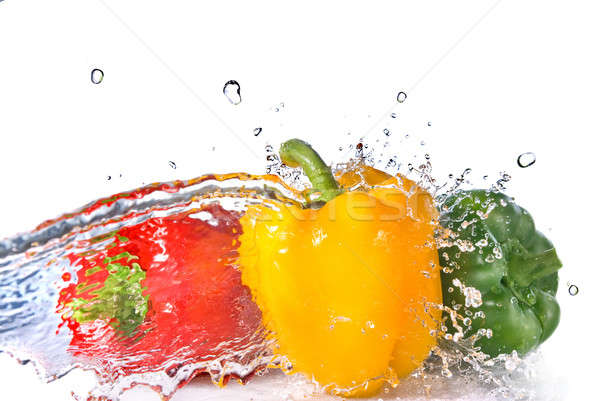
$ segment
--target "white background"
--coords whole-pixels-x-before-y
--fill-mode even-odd
[[[264,147],[295,136],[311,142],[328,161],[341,161],[350,154],[337,151],[367,135],[367,142],[383,139],[382,128],[391,129],[391,143],[408,134],[425,141],[425,149],[432,157],[433,173],[440,178],[472,167],[475,178],[507,171],[513,176],[508,192],[532,212],[540,228],[554,240],[564,264],[559,295],[564,316],[556,334],[543,347],[545,356],[565,399],[593,399],[597,372],[598,258],[597,166],[600,56],[598,50],[600,5],[588,0],[329,1],[221,1],[217,2],[136,0],[6,0],[0,3],[0,175],[1,179],[0,238],[29,230],[44,220],[72,210],[96,198],[151,182],[189,178],[211,172],[265,172]],[[6,399],[68,400],[66,383],[39,384],[32,371],[0,356],[0,372]],[[243,102],[235,107],[222,95],[223,84],[232,78],[240,82]],[[528,169],[517,168],[516,156],[530,150],[537,155],[537,163]],[[92,68],[104,69],[106,79],[98,86],[89,81]],[[204,399],[207,393],[184,391],[173,400]],[[574,297],[567,294],[567,282],[577,284],[581,292]],[[136,393],[128,399],[158,400],[158,396]],[[409,93],[403,105],[395,101],[399,90]],[[251,130],[263,126],[263,133],[255,138]],[[392,122],[390,112],[399,114]]]

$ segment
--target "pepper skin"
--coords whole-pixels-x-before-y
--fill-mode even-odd
[[[441,313],[433,304],[441,304],[442,299],[439,274],[438,258],[433,237],[437,212],[429,195],[406,178],[391,177],[370,190],[346,191],[339,188],[330,171],[308,144],[298,140],[292,140],[283,144],[280,154],[285,164],[292,166],[302,166],[325,205],[319,209],[288,205],[275,201],[250,207],[241,220],[243,230],[239,249],[242,280],[252,291],[253,297],[263,312],[263,322],[276,341],[275,354],[286,358],[291,365],[287,373],[303,372],[331,393],[344,396],[367,396],[376,392],[386,380],[407,375],[421,364],[437,341],[433,334],[439,325]],[[351,184],[357,178],[350,175],[340,180],[344,184]]]
[[[261,312],[252,301],[250,292],[241,282],[241,274],[232,264],[237,258],[237,242],[240,232],[239,215],[212,203],[202,208],[165,217],[154,217],[138,224],[125,226],[113,233],[83,241],[77,246],[94,249],[67,254],[72,265],[78,269],[74,281],[61,291],[58,307],[71,334],[70,352],[87,366],[93,367],[100,375],[114,379],[121,376],[161,371],[171,376],[192,363],[216,361],[225,365],[230,362],[251,361],[262,353]],[[230,377],[214,375],[217,385],[225,385]],[[195,217],[200,212],[209,215],[213,224]],[[208,368],[197,368],[192,376],[207,372]],[[252,376],[249,371],[244,380]]]
[[[555,297],[558,284],[558,273],[561,263],[551,242],[536,229],[531,215],[504,194],[482,190],[460,191],[442,203],[441,224],[452,232],[449,242],[451,246],[439,249],[440,263],[443,268],[442,277],[444,304],[462,314],[470,315],[472,323],[465,332],[465,336],[475,335],[480,329],[492,329],[491,338],[483,336],[474,343],[484,352],[493,357],[503,353],[510,353],[514,350],[523,355],[543,342],[554,332],[560,320],[560,309]],[[481,302],[474,298],[466,299],[464,292],[472,292],[471,286],[481,293]],[[452,325],[447,321],[450,332],[454,331]]]

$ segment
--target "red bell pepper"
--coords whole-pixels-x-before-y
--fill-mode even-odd
[[[199,210],[191,211],[173,216],[153,218],[139,224],[122,228],[113,233],[92,239],[81,245],[94,250],[68,254],[71,265],[77,266],[76,281],[60,292],[59,310],[63,315],[64,324],[72,331],[70,352],[102,375],[114,379],[122,375],[163,370],[172,376],[180,366],[192,363],[218,361],[223,364],[229,361],[245,363],[253,360],[262,351],[263,337],[260,309],[252,302],[250,291],[241,283],[240,273],[233,264],[237,256],[238,238],[241,232],[238,213],[227,211],[216,204]],[[208,371],[207,367],[196,371],[194,375]],[[229,378],[220,376],[221,383],[226,383]]]

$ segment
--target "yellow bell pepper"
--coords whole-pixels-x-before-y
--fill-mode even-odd
[[[401,176],[395,177],[363,165],[339,178],[340,186],[317,153],[307,144],[299,140],[290,140],[282,145],[280,153],[283,163],[293,167],[301,165],[311,182],[322,207],[305,207],[273,201],[251,206],[241,220],[243,233],[240,237],[239,259],[243,283],[251,289],[254,299],[263,312],[263,321],[275,343],[274,354],[288,362],[290,366],[283,366],[287,373],[301,372],[315,380],[330,393],[345,396],[366,396],[375,394],[386,381],[392,383],[419,367],[436,342],[435,332],[440,322],[440,310],[435,306],[442,303],[437,251],[433,240],[437,214],[430,195],[411,181]],[[355,187],[360,181],[364,184],[360,190],[347,191],[346,187]]]

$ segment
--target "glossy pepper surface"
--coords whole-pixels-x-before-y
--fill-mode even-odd
[[[391,177],[377,170],[361,167],[340,177],[341,188],[320,158],[309,145],[299,140],[290,140],[282,145],[280,153],[284,164],[303,167],[317,193],[319,201],[326,202],[320,209],[275,201],[251,207],[241,219],[243,229],[239,251],[243,282],[251,289],[253,297],[263,312],[263,322],[276,341],[275,354],[287,358],[289,372],[302,372],[332,393],[345,396],[365,396],[376,392],[386,380],[407,375],[421,364],[436,341],[434,334],[442,314],[433,304],[440,304],[442,299],[437,254],[433,238],[436,214],[431,197],[414,183],[402,177]],[[343,187],[354,186],[359,180],[364,184],[362,190],[346,191]]]
[[[537,230],[530,214],[503,193],[481,190],[457,192],[442,203],[441,225],[451,230],[447,246],[439,248],[444,301],[445,306],[469,317],[471,324],[465,332],[465,336],[475,335],[479,330],[481,335],[475,344],[492,357],[515,350],[523,355],[543,342],[554,332],[560,320],[560,309],[555,297],[558,284],[558,273],[561,263],[551,242]],[[447,320],[449,330],[454,331],[452,324]]]
[[[200,366],[216,360],[223,364],[244,357],[250,360],[257,357],[262,345],[260,309],[252,302],[250,292],[241,282],[241,274],[232,264],[237,258],[237,240],[241,231],[238,213],[228,211],[217,205],[207,205],[201,209],[163,217],[153,217],[141,223],[121,228],[117,231],[85,241],[78,246],[87,248],[93,245],[93,250],[68,253],[68,259],[78,272],[72,279],[69,274],[64,277],[70,284],[61,291],[58,308],[72,335],[69,351],[107,377],[115,378],[124,375],[163,371],[173,376],[182,365],[181,361],[198,364],[194,376],[210,370]],[[225,384],[230,377],[222,376],[217,384]]]

